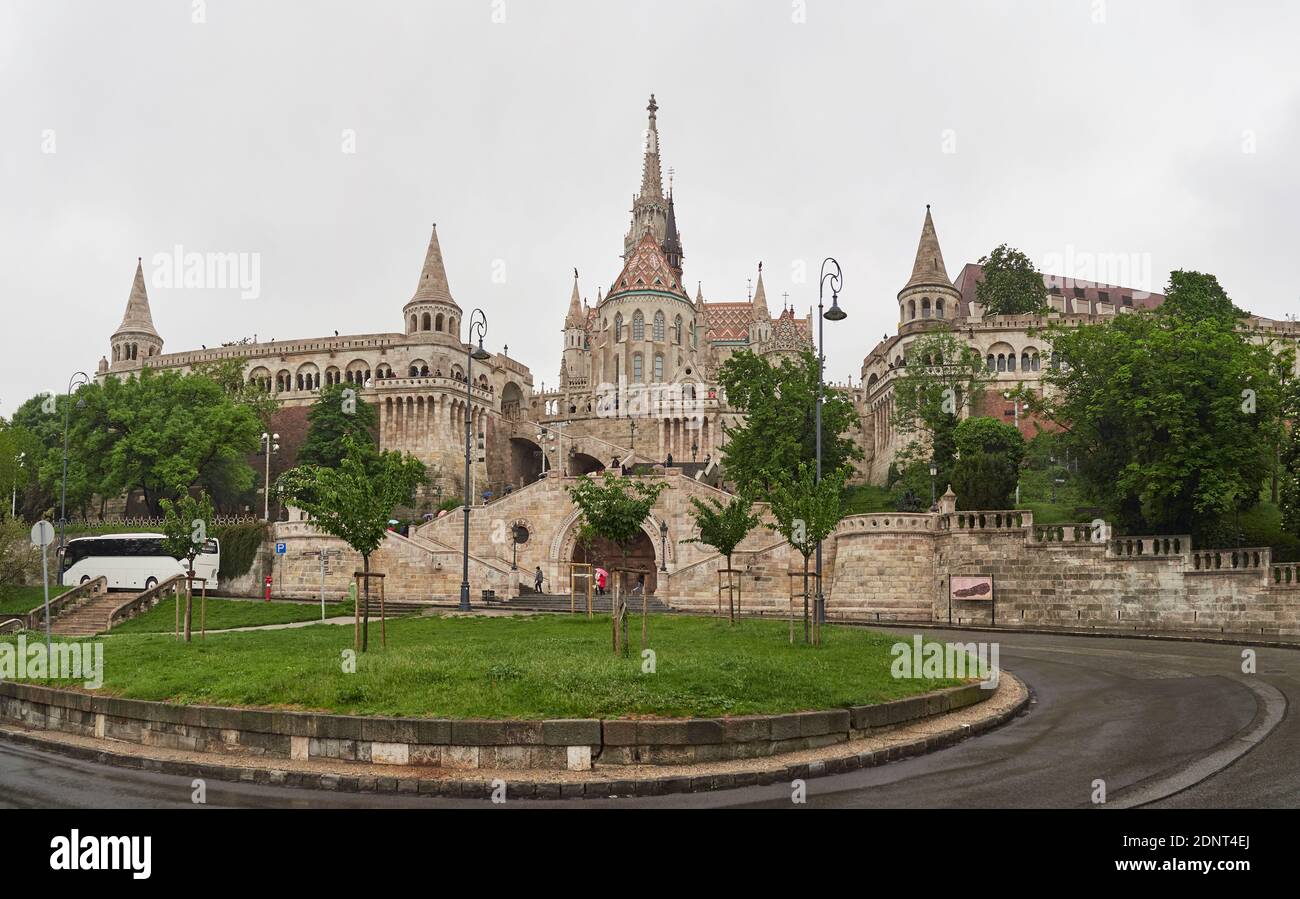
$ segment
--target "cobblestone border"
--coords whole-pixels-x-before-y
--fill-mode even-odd
[[[781,783],[851,772],[943,749],[1003,724],[1021,713],[1030,703],[1030,693],[1021,681],[1004,671],[999,689],[990,692],[1000,700],[986,707],[975,704],[930,720],[917,720],[847,745],[712,766],[690,773],[620,777],[617,767],[598,769],[608,775],[600,778],[556,771],[537,772],[550,778],[538,779],[525,771],[481,771],[477,777],[464,777],[444,771],[442,776],[369,774],[275,768],[265,758],[243,757],[244,765],[199,760],[176,751],[171,759],[149,756],[142,751],[116,751],[104,747],[105,740],[63,733],[47,734],[9,725],[0,726],[0,739],[90,762],[177,776],[272,786],[282,786],[342,792],[425,796],[447,798],[490,799],[500,780],[506,781],[509,798],[550,799],[660,796]],[[744,770],[710,770],[706,769],[742,765]],[[334,762],[349,769],[361,767],[358,763]],[[929,732],[907,733],[928,728]]]

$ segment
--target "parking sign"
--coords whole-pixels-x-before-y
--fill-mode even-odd
[[[275,548],[276,554],[283,555],[287,553],[287,547],[286,543],[282,542],[277,542]]]

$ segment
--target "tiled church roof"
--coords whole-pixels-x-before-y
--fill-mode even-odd
[[[611,286],[606,298],[619,293],[638,290],[657,290],[677,294],[689,302],[689,298],[664,254],[653,232],[647,230],[632,252],[619,276]]]

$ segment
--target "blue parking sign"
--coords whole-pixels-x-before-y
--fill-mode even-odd
[[[282,555],[287,553],[287,544],[284,542],[277,542],[275,548],[276,554]]]

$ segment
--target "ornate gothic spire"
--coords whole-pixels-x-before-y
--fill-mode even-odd
[[[645,153],[643,165],[643,175],[640,193],[640,200],[661,199],[663,195],[662,179],[656,116],[658,106],[652,93],[647,108],[649,115],[645,144]]]
[[[771,321],[771,316],[767,305],[762,273],[762,264],[760,261],[758,269],[758,274],[757,283],[752,300],[753,312],[753,316],[754,320]]]
[[[578,270],[574,268],[574,282],[568,312],[565,319],[565,329],[583,327],[585,323],[585,317],[578,287]]]
[[[625,237],[623,255],[626,262],[645,234],[651,233],[662,246],[667,237],[667,223],[669,211],[669,200],[664,196],[663,189],[656,115],[658,107],[652,93],[648,108],[649,114],[649,123],[646,131],[642,178],[640,192],[634,197],[629,230]]]

